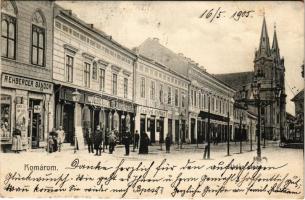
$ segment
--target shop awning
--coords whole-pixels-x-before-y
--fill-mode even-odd
[[[208,116],[210,116],[210,119],[213,120],[221,121],[226,122],[228,121],[228,117],[225,117],[211,113],[206,112],[204,111],[200,111],[199,115],[197,115],[203,119],[208,119]]]

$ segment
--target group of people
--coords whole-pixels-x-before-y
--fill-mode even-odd
[[[117,138],[116,136],[117,134],[117,130],[113,129],[110,133],[107,128],[104,138],[104,133],[100,126],[99,125],[95,128],[97,129],[93,132],[92,133],[91,128],[87,128],[86,130],[85,137],[87,142],[88,148],[88,152],[90,153],[94,153],[94,149],[96,151],[94,155],[101,156],[102,149],[106,148],[107,149],[109,145],[109,153],[112,154],[115,149],[116,142]]]
[[[48,140],[47,151],[50,153],[56,152],[56,151],[60,152],[61,150],[62,144],[64,143],[65,137],[65,133],[62,126],[58,126],[60,127],[56,130],[54,127],[52,130],[49,134]]]

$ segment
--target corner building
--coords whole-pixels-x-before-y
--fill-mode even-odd
[[[0,134],[1,144],[1,150],[11,149],[12,139],[12,135],[15,128],[21,130],[22,149],[40,148],[46,146],[47,135],[53,124],[53,101],[54,103],[52,76],[53,20],[53,6],[54,2],[48,1],[7,1],[1,1],[1,31],[2,35],[1,46],[1,130]]]
[[[135,54],[130,50],[122,46],[112,39],[112,37],[97,29],[91,24],[87,24],[73,14],[71,10],[65,10],[57,5],[54,10],[54,62],[53,77],[55,85],[54,91],[55,97],[55,123],[56,127],[62,125],[66,134],[65,143],[69,143],[73,145],[76,137],[80,146],[83,146],[84,140],[84,132],[85,128],[91,128],[93,132],[99,124],[105,131],[116,129],[119,133],[118,138],[122,140],[122,134],[128,127],[132,132],[134,129],[134,117],[135,107],[133,101],[133,79]],[[76,93],[78,98],[74,97]]]

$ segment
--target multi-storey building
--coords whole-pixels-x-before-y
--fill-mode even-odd
[[[112,37],[97,29],[91,24],[87,24],[73,14],[71,10],[65,10],[59,6],[55,6],[54,11],[54,36],[53,77],[55,85],[55,100],[56,126],[63,125],[66,135],[65,143],[73,143],[76,135],[79,143],[82,143],[84,130],[86,128],[91,128],[93,132],[97,125],[101,125],[104,131],[117,129],[121,140],[121,133],[128,128],[134,131],[134,113],[135,109],[133,101],[134,86],[133,79],[135,54],[130,50],[117,43]]]
[[[140,133],[147,132],[151,142],[163,142],[167,134],[171,134],[173,141],[178,142],[180,139],[185,138],[187,117],[188,103],[187,96],[189,84],[190,81],[185,77],[171,70],[167,67],[150,59],[138,54],[135,70],[135,102],[137,105],[137,110],[135,120],[135,128]]]
[[[52,66],[53,26],[53,6],[54,2],[48,1],[7,1],[5,0],[1,2],[1,101],[1,135],[0,135],[2,147],[12,142],[12,134],[15,128],[21,130],[22,145],[23,149],[40,147],[45,146],[48,132],[53,125],[52,121],[53,117],[53,99]]]
[[[139,46],[139,52],[144,55],[161,63],[167,66],[172,70],[187,77],[191,81],[188,92],[189,104],[188,108],[186,132],[184,140],[192,143],[201,142],[205,139],[208,132],[208,118],[210,121],[210,131],[213,138],[224,141],[227,137],[227,128],[229,120],[227,115],[229,111],[231,128],[232,131],[233,113],[233,97],[236,91],[230,87],[209,74],[201,67],[190,59],[185,57],[181,54],[176,54],[160,44],[157,38],[153,39],[148,39]]]

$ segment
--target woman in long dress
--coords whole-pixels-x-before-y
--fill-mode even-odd
[[[21,135],[21,131],[19,129],[15,129],[13,133],[12,146],[12,151],[16,152],[14,153],[18,153],[22,150]]]

